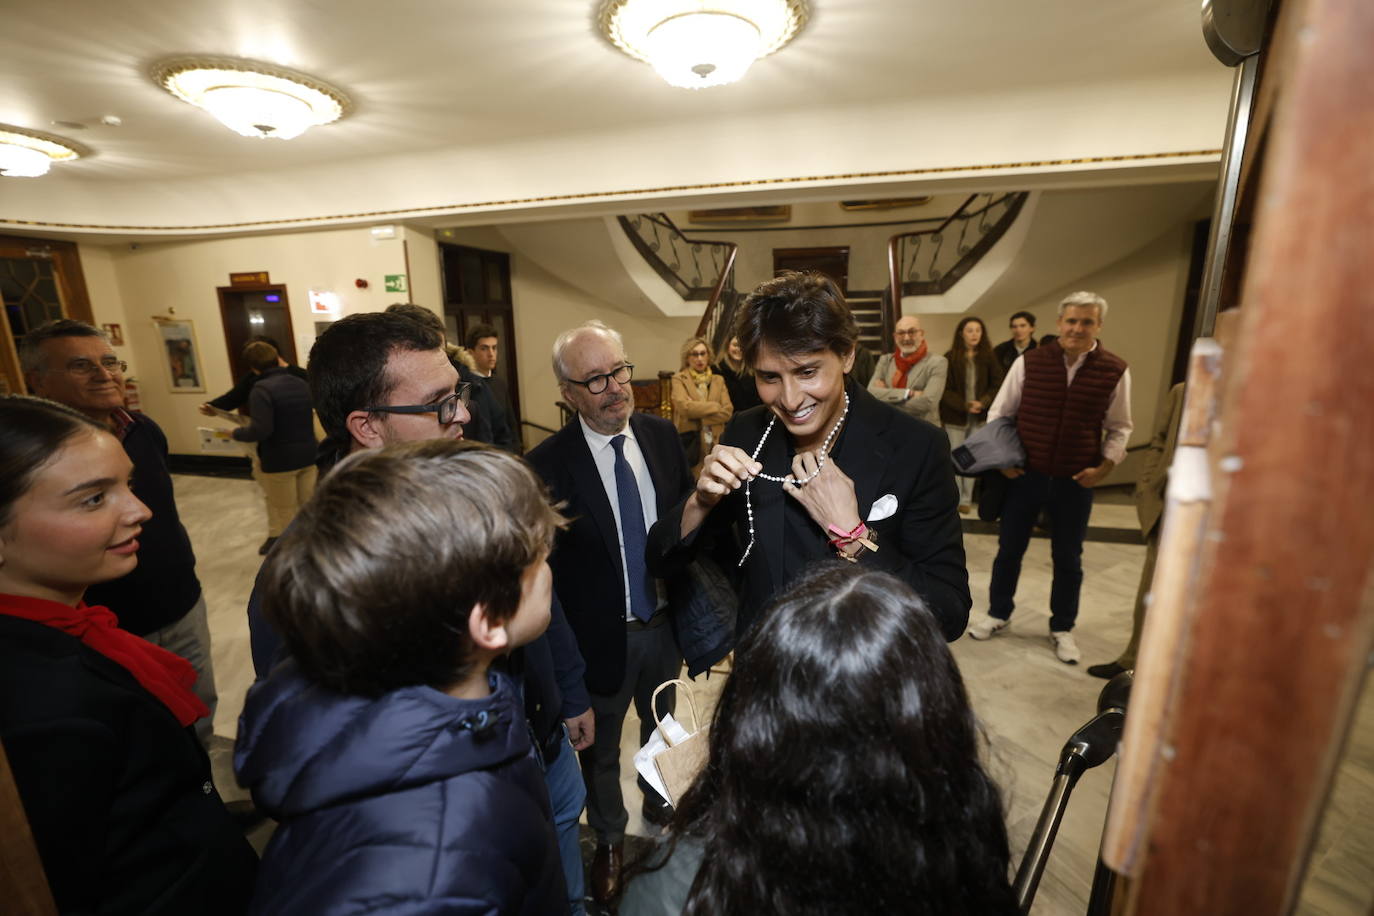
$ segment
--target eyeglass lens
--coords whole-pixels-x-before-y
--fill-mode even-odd
[[[610,373],[595,376],[585,382],[588,392],[592,394],[599,394],[604,392],[607,388],[611,379],[615,380],[617,384],[624,385],[630,380],[633,367],[627,364],[620,367]]]
[[[127,362],[112,357],[102,359],[98,363],[84,359],[76,360],[67,365],[67,369],[70,373],[81,375],[91,375],[98,369],[111,373],[127,371]]]

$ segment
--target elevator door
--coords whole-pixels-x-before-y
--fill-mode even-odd
[[[297,358],[286,287],[278,285],[251,288],[237,287],[218,287],[222,320],[229,359],[235,381],[248,373],[249,368],[242,358],[242,350],[251,339],[258,336],[270,338],[275,342],[282,358],[289,363],[297,364]]]

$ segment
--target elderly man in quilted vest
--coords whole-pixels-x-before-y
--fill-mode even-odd
[[[1059,660],[1076,665],[1081,657],[1071,632],[1077,617],[1082,575],[1081,556],[1093,500],[1092,489],[1124,458],[1126,444],[1133,427],[1130,410],[1130,375],[1126,362],[1096,341],[1108,311],[1107,301],[1093,292],[1073,292],[1059,304],[1057,340],[1028,351],[1013,363],[988,414],[989,421],[1013,416],[1027,456],[1025,467],[1003,470],[1010,481],[1001,521],[999,547],[989,586],[990,612],[970,628],[969,636],[984,641],[1009,625],[1022,561],[1035,521],[1043,508],[1050,514],[1053,577],[1050,600],[1050,641]]]

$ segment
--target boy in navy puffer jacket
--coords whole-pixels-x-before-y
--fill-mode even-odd
[[[516,456],[472,443],[432,440],[358,453],[338,465],[276,546],[265,568],[265,610],[292,655],[250,691],[240,723],[234,767],[259,808],[281,822],[265,851],[253,901],[252,913],[566,914],[568,904],[547,794],[515,684],[491,662],[544,632],[550,613],[550,573],[545,561],[555,529],[563,523],[529,468]]]

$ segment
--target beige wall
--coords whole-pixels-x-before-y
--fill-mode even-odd
[[[120,322],[124,327],[129,359],[139,384],[143,409],[165,428],[172,453],[199,453],[197,427],[216,423],[198,414],[197,405],[228,390],[233,384],[216,289],[228,285],[230,272],[267,270],[273,283],[286,285],[298,358],[304,362],[315,337],[314,322],[332,320],[351,313],[378,309],[406,296],[384,292],[384,275],[406,273],[402,239],[375,241],[365,227],[203,241],[107,247],[84,246],[81,251],[97,323]],[[205,393],[170,390],[152,318],[157,314],[193,321],[206,384]],[[335,292],[342,304],[336,315],[311,315],[308,297],[309,289]],[[355,279],[368,280],[368,289],[356,288]]]
[[[445,242],[512,253],[512,296],[517,339],[520,389],[524,419],[557,429],[561,417],[555,403],[560,398],[551,365],[551,346],[560,331],[592,319],[599,319],[618,330],[624,338],[628,357],[636,365],[636,378],[652,378],[660,369],[677,370],[681,343],[695,331],[699,318],[667,318],[630,314],[555,277],[519,251],[495,229],[455,229]],[[533,446],[547,434],[526,427],[525,445]]]
[[[1095,291],[1107,300],[1110,308],[1100,338],[1106,347],[1124,358],[1131,366],[1134,431],[1129,443],[1133,446],[1147,443],[1156,410],[1169,385],[1189,267],[1192,223],[1179,224],[1124,258],[1015,306],[984,312],[976,307],[970,312],[985,320],[993,345],[1009,338],[1008,323],[1012,313],[1023,308],[1037,315],[1037,335],[1054,332],[1058,302],[1069,293],[1081,289]],[[932,351],[943,354],[950,346],[955,327],[963,315],[921,316]]]

